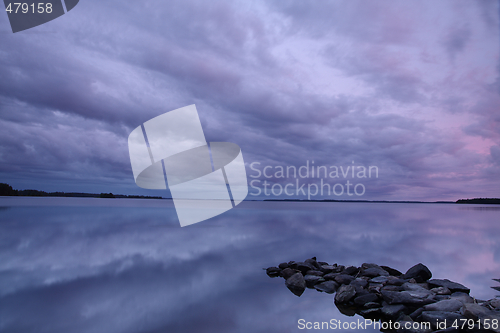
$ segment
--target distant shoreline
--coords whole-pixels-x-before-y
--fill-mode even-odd
[[[172,198],[164,198],[160,196],[128,195],[125,195],[109,193],[102,193],[98,194],[94,193],[66,192],[48,192],[36,190],[15,190],[9,185],[4,183],[0,183],[0,196],[14,196],[37,197],[54,197],[105,198],[116,198],[139,199],[159,199],[172,200]],[[261,202],[332,202],[355,203],[410,203],[423,204],[427,203],[446,204],[477,204],[500,205],[500,198],[475,198],[473,199],[460,199],[456,201],[418,201],[404,200],[400,201],[386,200],[340,200],[330,199],[316,200],[294,199],[275,199],[253,200],[246,200],[244,201]]]

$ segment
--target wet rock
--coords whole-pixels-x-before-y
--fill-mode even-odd
[[[346,268],[344,268],[346,269],[342,271],[342,274],[351,275],[355,275],[359,272],[359,268],[358,268],[354,266],[350,266]]]
[[[451,299],[447,300],[443,300],[435,303],[429,304],[424,306],[424,310],[427,311],[436,311],[453,312],[458,311],[462,308],[463,304],[463,303],[456,299]]]
[[[305,290],[306,288],[306,283],[304,279],[304,276],[300,273],[295,273],[295,274],[288,278],[285,283],[288,289],[295,295],[300,297]]]
[[[451,326],[455,320],[460,321],[461,319],[465,319],[465,317],[459,314],[454,312],[432,311],[423,311],[421,317],[423,321],[430,322],[433,328],[437,328],[437,324],[445,323],[447,328]]]
[[[266,274],[270,277],[274,278],[275,277],[279,277],[281,272],[281,269],[277,267],[268,267],[266,270]]]
[[[338,283],[341,284],[348,284],[355,279],[353,276],[344,274],[343,273],[341,274],[336,276],[334,280]]]
[[[355,297],[354,299],[354,303],[359,306],[364,306],[366,303],[375,302],[378,300],[378,296],[376,294],[372,293],[367,293],[367,294]]]
[[[398,317],[399,315],[405,311],[407,311],[407,309],[404,305],[400,304],[396,305],[387,305],[381,308],[381,313],[385,316],[389,318],[394,319]]]
[[[348,285],[342,285],[337,291],[336,295],[335,296],[335,302],[338,303],[345,303],[351,300],[354,296],[356,292],[354,286]]]
[[[293,275],[299,272],[300,274],[300,271],[295,269],[287,268],[285,268],[285,269],[281,271],[281,276],[286,279],[285,280],[289,278]]]
[[[314,287],[316,290],[330,294],[333,294],[337,290],[339,286],[336,282],[332,281],[325,281],[314,286]]]
[[[404,279],[415,279],[416,282],[424,282],[428,280],[432,277],[432,273],[430,271],[426,266],[421,263],[418,264],[410,268],[402,277]]]
[[[431,288],[438,287],[444,287],[449,289],[452,293],[455,292],[463,292],[469,294],[470,290],[470,289],[466,287],[459,283],[451,281],[447,279],[433,279],[428,281],[428,283]]]
[[[306,282],[306,287],[310,288],[314,288],[314,284],[315,285],[319,283],[325,282],[325,279],[319,276],[313,275],[308,275],[308,274],[304,276],[305,284]]]

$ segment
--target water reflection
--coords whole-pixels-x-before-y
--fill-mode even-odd
[[[463,210],[461,205],[418,204],[243,202],[239,207],[213,219],[185,228],[180,228],[171,201],[160,200],[50,198],[9,198],[10,209],[0,211],[0,332],[194,332],[299,332],[297,325],[299,318],[308,321],[355,320],[341,315],[333,304],[333,296],[315,292],[307,292],[299,299],[288,291],[281,279],[269,279],[262,268],[286,261],[317,256],[318,260],[358,266],[365,262],[372,262],[393,267],[403,271],[419,262],[425,263],[437,278],[449,278],[471,288],[471,294],[479,298],[491,298],[497,293],[491,289],[491,279],[500,276],[500,226],[493,221],[498,221],[499,212],[495,210]],[[4,198],[0,198],[0,206],[7,205]]]

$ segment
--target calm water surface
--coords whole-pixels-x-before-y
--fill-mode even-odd
[[[302,260],[316,255],[318,260],[347,265],[358,265],[369,262],[392,266],[402,271],[419,262],[428,266],[436,278],[449,278],[470,287],[472,296],[485,299],[496,296],[491,278],[500,278],[500,207],[473,205],[429,204],[244,202],[236,208],[211,220],[180,229],[171,200],[155,200],[68,198],[28,198],[0,197],[0,332],[49,333],[92,332],[96,333],[157,332],[304,332],[297,327],[298,318],[308,321],[355,321],[358,317],[347,317],[339,313],[333,302],[333,296],[307,289],[300,299],[288,291],[283,280],[269,278],[262,269],[288,260]]]

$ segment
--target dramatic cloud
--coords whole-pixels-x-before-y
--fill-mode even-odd
[[[500,138],[499,54],[498,3],[458,1],[431,2],[361,1],[327,1],[316,4],[300,1],[168,1],[123,2],[111,0],[95,2],[83,1],[69,13],[44,25],[16,34],[10,33],[6,14],[0,17],[0,179],[18,188],[35,188],[46,190],[158,194],[137,188],[133,182],[127,150],[127,136],[133,128],[156,115],[190,104],[197,105],[208,141],[230,141],[241,145],[246,163],[259,162],[263,165],[304,165],[308,159],[319,165],[377,165],[380,171],[379,179],[366,181],[366,199],[406,199],[453,200],[463,197],[498,196],[500,168],[497,157]]]

